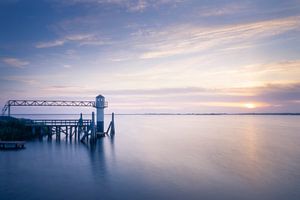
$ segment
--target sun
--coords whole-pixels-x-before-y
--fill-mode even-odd
[[[252,109],[256,108],[256,105],[253,103],[245,103],[244,106],[245,108]]]

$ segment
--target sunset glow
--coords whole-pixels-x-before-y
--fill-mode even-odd
[[[46,99],[93,100],[97,94],[103,94],[111,104],[107,112],[133,113],[156,112],[247,112],[247,109],[253,109],[257,112],[300,112],[300,11],[299,2],[295,0],[279,1],[274,2],[270,0],[262,2],[258,0],[244,2],[230,1],[200,1],[162,0],[122,1],[96,0],[26,1],[22,0],[14,1],[5,0],[0,3],[1,20],[0,49],[0,105],[4,105],[8,99]]]
[[[244,106],[245,107],[249,109],[252,109],[256,108],[256,105],[252,103],[245,103]]]

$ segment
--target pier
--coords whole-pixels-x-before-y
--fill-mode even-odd
[[[36,135],[37,133],[41,137],[47,137],[51,140],[54,135],[59,140],[63,135],[67,139],[73,140],[71,139],[79,140],[83,142],[90,140],[93,141],[100,137],[103,137],[110,134],[110,135],[115,134],[114,121],[114,115],[112,112],[112,119],[106,132],[104,130],[104,108],[108,108],[108,104],[103,95],[98,95],[94,101],[71,101],[49,100],[9,100],[5,105],[2,110],[2,115],[5,115],[6,112],[9,117],[11,114],[11,107],[16,106],[56,106],[79,107],[92,107],[96,108],[96,118],[94,112],[92,112],[92,119],[83,119],[82,114],[79,115],[79,119],[46,119],[28,120],[25,125],[31,128],[32,134]]]
[[[75,139],[81,140],[83,135],[90,134],[90,135],[94,134],[94,128],[92,120],[85,120],[81,118],[79,120],[65,119],[60,120],[54,119],[50,119],[42,120],[44,119],[34,120],[29,121],[31,122],[26,123],[26,126],[31,127],[32,131],[32,135],[38,132],[41,137],[47,136],[49,140],[50,139],[55,135],[56,139],[61,139],[62,134],[65,138],[70,139],[74,138]]]
[[[0,149],[21,149],[25,148],[25,141],[0,141]]]

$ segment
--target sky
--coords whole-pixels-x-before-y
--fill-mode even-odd
[[[300,112],[300,0],[255,0],[249,1],[217,0],[0,0],[0,105],[4,105],[8,99],[75,100],[94,100],[98,94],[104,95],[109,105],[107,112],[126,113],[208,113],[281,112]],[[26,108],[19,109],[12,112],[25,112]],[[58,110],[51,108],[44,112]],[[58,111],[70,112],[62,109]]]

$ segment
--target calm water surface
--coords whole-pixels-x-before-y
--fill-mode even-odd
[[[63,139],[59,142],[54,139],[50,142],[44,141],[27,142],[25,150],[15,151],[0,151],[0,200],[13,200],[24,199],[28,200],[69,199],[211,199],[300,199],[300,116],[116,116],[116,135],[112,138],[107,137],[99,140],[95,149],[80,143],[67,141]]]

